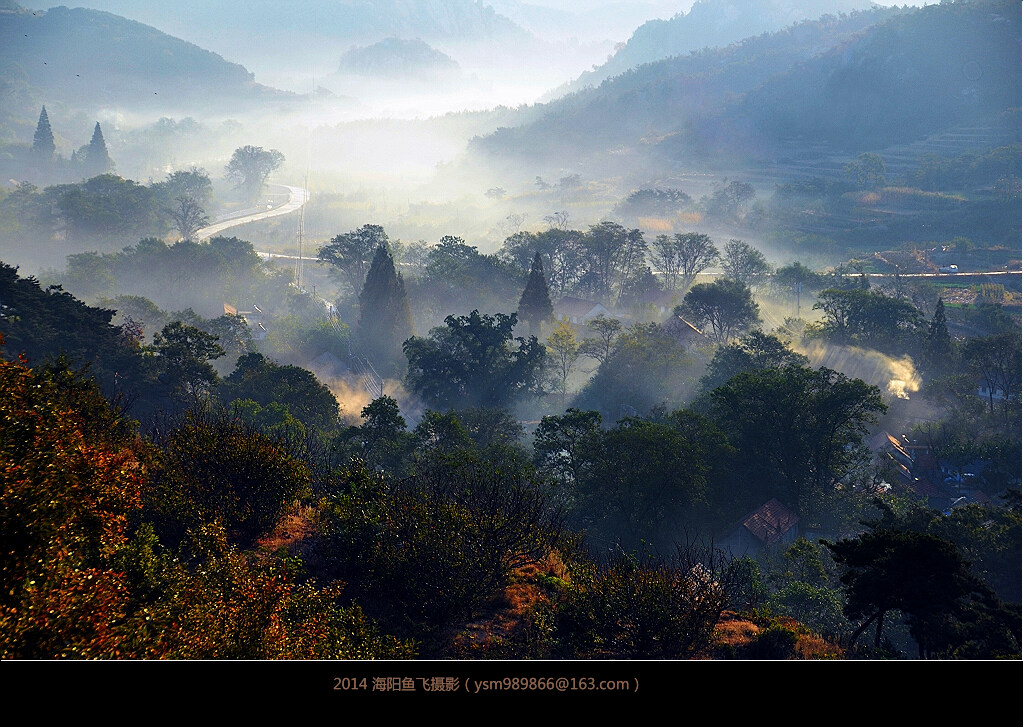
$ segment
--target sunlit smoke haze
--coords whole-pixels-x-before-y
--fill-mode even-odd
[[[878,387],[898,399],[909,399],[911,393],[919,391],[922,382],[911,358],[907,355],[895,358],[877,351],[851,346],[828,344],[818,341],[794,342],[793,349],[807,356],[815,367],[823,366]]]

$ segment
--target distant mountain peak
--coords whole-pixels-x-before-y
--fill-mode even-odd
[[[185,101],[201,105],[222,104],[227,99],[283,98],[291,95],[255,83],[253,74],[241,65],[229,62],[219,55],[142,23],[104,11],[60,6],[44,11],[0,12],[0,75],[14,73],[43,97],[85,109],[107,106],[128,106],[138,109]]]
[[[821,16],[869,9],[874,4],[869,0],[697,0],[688,11],[679,13],[667,20],[651,20],[638,27],[630,39],[604,64],[584,73],[578,80],[561,90],[567,92],[600,82],[640,65],[708,48],[724,47],[741,40],[767,32],[775,32],[803,20],[815,20]]]
[[[459,64],[446,54],[433,48],[421,39],[409,39],[389,37],[368,46],[354,46],[342,55],[337,73],[393,77],[431,75],[453,73],[459,70]]]

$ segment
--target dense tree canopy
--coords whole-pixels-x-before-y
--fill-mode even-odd
[[[213,318],[223,314],[225,301],[240,308],[253,304],[268,308],[284,308],[295,292],[288,286],[289,274],[262,264],[251,243],[235,237],[216,236],[205,242],[182,241],[170,245],[160,239],[147,237],[118,252],[102,254],[84,253],[69,256],[67,278],[78,295],[112,296],[119,294],[143,295],[162,308],[172,311],[191,308],[203,316]]]
[[[364,225],[356,230],[333,237],[329,243],[320,248],[317,255],[320,260],[333,266],[354,294],[362,290],[368,271],[378,248],[389,245],[389,237],[380,225]]]
[[[500,252],[501,258],[513,263],[525,273],[530,270],[533,257],[539,252],[550,293],[556,301],[573,290],[584,270],[584,260],[582,252],[583,231],[552,228],[541,233],[519,232],[506,239]]]
[[[719,279],[711,283],[699,284],[690,289],[684,298],[685,310],[681,313],[690,315],[695,323],[718,342],[726,342],[759,322],[759,306],[753,299],[752,292],[745,284],[728,279]]]
[[[467,316],[448,316],[443,327],[433,329],[428,338],[412,338],[405,342],[404,349],[409,365],[407,377],[409,385],[433,407],[443,409],[473,406],[506,406],[527,393],[539,391],[541,374],[545,364],[546,350],[535,338],[513,338],[516,314],[489,316],[474,310]]]
[[[138,513],[145,468],[137,452],[133,430],[112,411],[92,381],[61,366],[36,370],[0,358],[0,507],[0,655],[4,658],[98,657],[110,655],[111,622],[118,614],[119,577],[104,572],[116,550],[128,540],[130,520]]]
[[[152,233],[160,229],[158,201],[152,190],[131,180],[125,179],[109,173],[101,173],[83,182],[47,188],[45,195],[54,200],[69,237],[75,239],[109,237],[125,241]]]
[[[718,186],[705,202],[705,207],[708,215],[728,220],[735,220],[741,217],[747,207],[755,198],[755,190],[751,184],[735,180],[730,181],[726,180]]]
[[[684,410],[648,418],[632,417],[620,420],[614,427],[603,429],[599,412],[570,409],[562,416],[544,416],[535,433],[534,456],[539,468],[564,486],[571,521],[587,531],[594,545],[603,548],[619,545],[628,551],[643,546],[670,552],[686,527],[706,527],[714,518],[715,500],[724,501],[732,497],[722,476],[734,452],[722,432],[705,418]]]
[[[91,567],[103,561],[126,536],[129,516],[139,508],[143,470],[135,451],[133,430],[112,411],[92,381],[61,366],[33,369],[0,358],[0,485],[0,554],[0,621],[5,619],[31,585],[26,579],[49,568]]]
[[[799,262],[795,261],[789,265],[778,267],[771,277],[771,285],[776,289],[793,297],[804,294],[808,296],[819,291],[826,286],[825,277]]]
[[[210,361],[225,355],[224,349],[217,343],[217,337],[180,321],[174,321],[155,334],[152,349],[161,372],[160,377],[166,384],[171,395],[184,406],[195,406],[206,400],[219,381],[219,376]]]
[[[461,237],[445,235],[428,251],[425,271],[411,292],[416,301],[416,316],[424,315],[430,320],[440,320],[445,311],[477,309],[492,312],[514,309],[521,294],[525,272],[514,263],[495,255],[481,253],[476,246],[467,244]]]
[[[399,628],[436,628],[460,617],[473,615],[508,582],[512,568],[534,561],[560,539],[562,519],[546,485],[528,466],[504,468],[463,451],[407,479],[364,478],[350,493],[323,500],[319,513],[328,554],[348,580],[357,584],[360,594],[368,595]]]
[[[824,312],[824,320],[812,328],[811,332],[820,334],[837,343],[858,343],[874,347],[880,350],[894,350],[902,345],[902,350],[907,339],[916,333],[922,324],[922,314],[911,302],[869,290],[829,288],[820,292],[818,301],[813,308]]]
[[[165,181],[151,186],[159,198],[163,213],[169,218],[183,240],[193,240],[197,231],[210,222],[206,209],[212,197],[212,183],[206,170],[192,166],[189,170],[180,170],[170,173]]]
[[[292,457],[281,443],[225,415],[215,414],[191,414],[183,424],[171,432],[163,448],[160,470],[145,491],[146,506],[163,537],[180,539],[186,530],[202,523],[220,522],[230,530],[236,530],[242,540],[248,542],[272,528],[297,497],[310,487],[310,476],[306,465]]]
[[[689,194],[679,189],[640,189],[630,193],[627,197],[618,204],[616,208],[618,212],[635,217],[670,217],[693,206],[693,201]]]
[[[1001,397],[997,404],[997,408],[1007,421],[1014,414],[1018,417],[1020,402],[1021,365],[1021,345],[1020,336],[1015,332],[971,339],[963,346],[962,355],[972,376],[977,380],[983,382],[988,391],[987,402],[990,412],[996,412],[996,396],[1001,392]]]
[[[261,147],[246,145],[235,150],[228,164],[225,169],[228,179],[232,180],[238,188],[243,190],[251,199],[259,195],[270,174],[281,166],[285,160],[283,153],[274,149],[266,150]]]
[[[256,559],[237,550],[235,543],[266,531],[308,483],[306,468],[270,440],[229,419],[191,419],[157,446],[140,439],[133,424],[112,410],[89,379],[60,365],[33,369],[0,358],[0,530],[0,659],[407,658],[415,653],[415,645],[381,635],[357,604],[342,605],[340,584],[324,586],[297,577],[295,566],[267,553]]]
[[[850,639],[852,643],[871,624],[876,625],[874,647],[880,647],[886,613],[897,612],[908,623],[910,632],[918,644],[920,656],[950,656],[957,652],[967,657],[982,658],[1018,656],[1020,645],[1019,607],[1012,608],[998,600],[987,586],[970,571],[968,564],[953,543],[933,535],[909,529],[889,528],[875,522],[872,528],[858,537],[827,544],[835,559],[846,570],[841,578],[847,592],[846,614],[862,622]]]
[[[722,266],[726,276],[732,280],[751,288],[759,285],[767,276],[770,272],[770,267],[763,253],[744,241],[732,239],[725,244]]]
[[[693,385],[691,368],[695,360],[681,343],[657,324],[637,324],[615,335],[610,353],[601,363],[597,371],[578,395],[576,406],[597,409],[612,419],[631,414],[644,414],[655,406],[679,404],[691,391]],[[602,342],[598,341],[584,350],[585,355],[601,355]]]
[[[249,399],[263,406],[275,403],[282,405],[308,429],[327,433],[332,431],[338,426],[340,411],[337,400],[333,393],[309,371],[297,366],[277,364],[256,351],[240,356],[235,371],[224,379],[218,390],[219,397],[227,405],[237,399]]]
[[[616,223],[606,221],[589,227],[583,238],[582,249],[587,272],[580,282],[581,287],[597,300],[612,303],[618,300],[624,286],[631,274],[645,265],[647,246],[641,231],[637,229],[629,230]]]
[[[145,366],[139,351],[138,340],[131,337],[121,327],[112,325],[114,310],[88,306],[58,286],[43,289],[35,278],[21,278],[15,268],[0,262],[0,333],[6,337],[5,356],[15,358],[24,353],[31,365],[36,366],[65,355],[72,367],[79,368],[88,366],[107,395],[112,397],[120,392],[134,397],[145,376]]]
[[[804,516],[817,517],[828,511],[837,483],[865,460],[862,439],[878,416],[887,410],[877,388],[823,367],[815,370],[798,365],[740,373],[712,392],[712,418],[740,452],[748,480],[754,486],[747,493],[747,508],[751,509],[774,497]]]
[[[791,350],[783,341],[773,334],[766,334],[758,330],[754,330],[737,340],[716,349],[712,359],[708,364],[701,382],[701,388],[706,391],[710,391],[725,383],[739,373],[757,371],[771,368],[789,366],[806,366],[809,362],[806,357]]]

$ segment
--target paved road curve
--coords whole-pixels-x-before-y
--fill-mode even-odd
[[[283,187],[289,191],[290,196],[287,202],[279,207],[221,221],[201,229],[196,233],[195,240],[204,240],[216,235],[229,228],[255,221],[291,213],[299,209],[309,201],[311,195],[307,189],[286,185],[272,185],[278,187]]]

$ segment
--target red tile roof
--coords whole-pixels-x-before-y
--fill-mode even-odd
[[[767,545],[773,545],[781,542],[783,535],[793,528],[799,522],[799,518],[776,499],[772,499],[753,512],[743,521],[743,525],[752,534]]]

